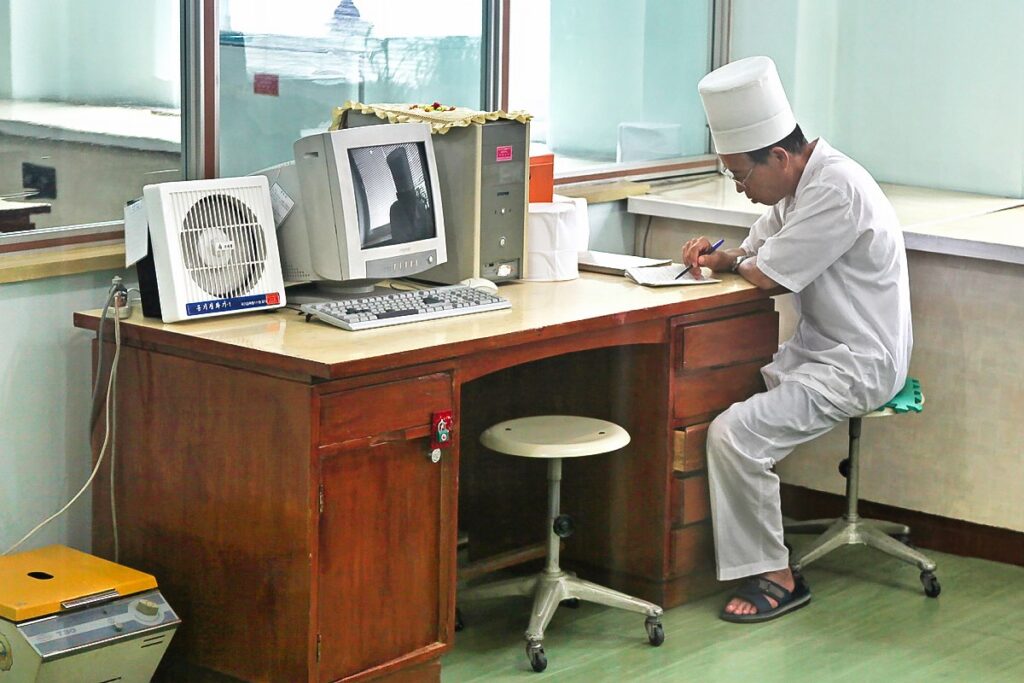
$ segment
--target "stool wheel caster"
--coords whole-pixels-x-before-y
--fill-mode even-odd
[[[849,474],[850,462],[849,458],[845,458],[839,463],[838,468],[839,472],[844,478],[848,478]]]
[[[460,609],[456,607],[455,613],[454,631],[459,632],[464,629],[464,623]]]
[[[526,653],[530,661],[533,671],[538,672],[543,672],[547,666],[547,658],[542,644],[538,642],[528,642],[526,648]]]
[[[924,588],[925,595],[931,598],[938,597],[941,591],[941,587],[939,582],[933,572],[927,571],[923,571],[920,575],[920,579]]]
[[[895,534],[891,536],[895,540],[907,546],[912,548],[914,547],[911,542],[910,534]]]
[[[560,602],[560,606],[562,606],[571,609],[578,609],[580,606],[580,600],[577,598],[568,598]]]
[[[659,618],[655,617],[648,617],[645,623],[645,627],[650,644],[655,647],[662,645],[665,639],[664,628]]]

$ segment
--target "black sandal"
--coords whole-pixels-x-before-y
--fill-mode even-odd
[[[758,623],[773,619],[804,606],[810,602],[811,598],[810,590],[800,575],[794,575],[795,587],[791,592],[779,584],[764,577],[752,577],[729,598],[738,598],[754,605],[758,611],[753,614],[735,614],[726,612],[724,607],[719,617],[726,621],[737,623]],[[767,598],[772,598],[778,603],[773,609]]]

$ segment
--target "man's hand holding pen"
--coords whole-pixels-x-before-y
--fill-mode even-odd
[[[695,279],[704,279],[700,267],[707,267],[716,272],[729,271],[736,255],[728,252],[736,250],[718,250],[725,241],[720,239],[714,244],[706,237],[702,236],[686,242],[682,248],[681,261],[687,268],[686,272],[690,272]]]

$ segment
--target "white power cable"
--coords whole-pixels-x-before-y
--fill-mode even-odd
[[[116,378],[121,347],[120,326],[120,318],[116,309],[113,318],[114,322],[115,350],[111,365],[107,388],[105,419],[105,436],[96,463],[88,479],[75,496],[59,510],[34,528],[27,534],[2,554],[7,555],[14,551],[40,530],[68,510],[84,493],[92,483],[101,466],[112,435],[111,420],[114,412],[112,408]],[[104,324],[107,310],[111,302],[116,295],[119,286],[120,278],[115,278],[116,282],[111,288],[100,322],[100,327]],[[117,551],[116,527],[115,529],[115,554]],[[98,367],[96,372],[101,372],[102,368]],[[113,499],[113,485],[110,493]]]

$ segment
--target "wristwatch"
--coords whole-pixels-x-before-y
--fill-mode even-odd
[[[742,254],[736,257],[730,269],[731,272],[737,272],[741,263],[745,262],[744,261],[753,257],[753,255],[747,254]]]

